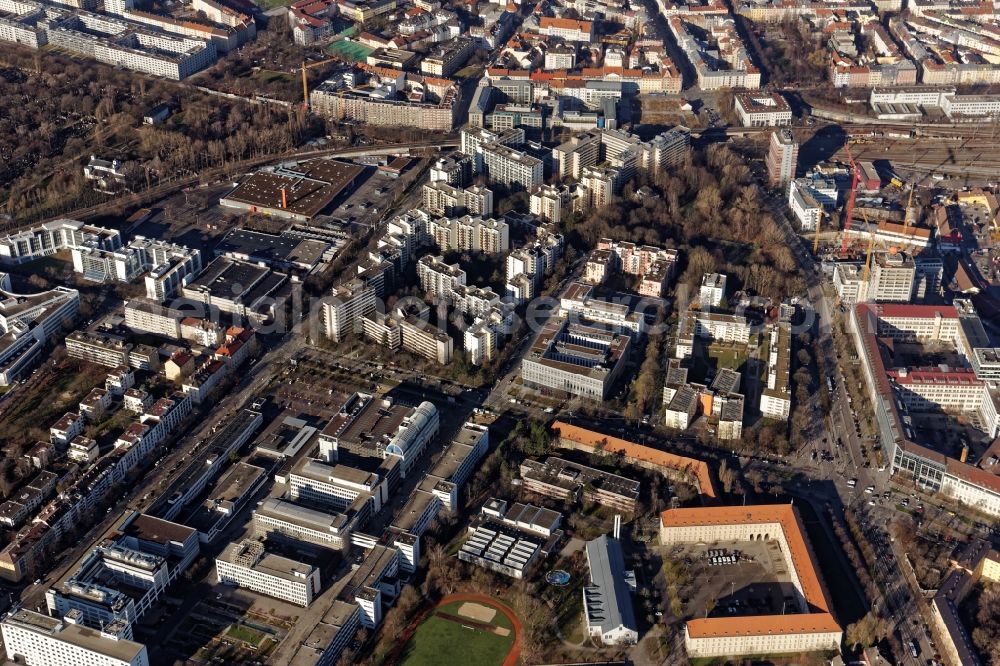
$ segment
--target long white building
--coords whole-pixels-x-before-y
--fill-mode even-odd
[[[931,443],[918,438],[912,415],[929,411],[935,414],[945,409],[975,416],[980,428],[993,439],[1000,433],[1000,399],[995,382],[982,362],[995,357],[995,350],[989,348],[989,339],[970,302],[957,300],[950,306],[878,304],[862,303],[851,308],[851,331],[874,408],[881,441],[894,474],[903,475],[925,491],[939,492],[990,516],[1000,516],[1000,479],[994,468],[998,454],[994,447],[987,451],[978,465],[944,454]],[[883,341],[886,337],[896,341],[951,343],[958,354],[968,359],[972,368],[887,368],[883,359]],[[977,376],[977,369],[985,371],[983,377]]]
[[[29,666],[148,666],[149,660],[145,645],[121,638],[112,632],[118,627],[108,627],[103,631],[91,629],[75,623],[70,619],[55,618],[25,609],[18,609],[7,616],[0,625],[6,654],[10,660],[17,659]]]
[[[231,584],[307,608],[321,589],[320,571],[316,567],[265,552],[263,544],[252,540],[245,540],[239,543],[231,543],[215,561],[218,581],[225,584]]]

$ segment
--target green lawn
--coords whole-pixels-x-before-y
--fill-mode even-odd
[[[285,82],[293,80],[293,76],[287,73],[273,70],[261,69],[258,74],[258,78],[264,83],[269,83],[275,81],[280,81]]]
[[[402,660],[403,666],[439,666],[443,664],[467,664],[471,666],[500,666],[509,652],[513,643],[514,637],[513,631],[505,637],[467,628],[461,624],[433,615],[419,626],[405,649]],[[499,611],[493,621],[496,625],[510,627],[509,621]],[[445,607],[445,612],[456,613],[458,605],[452,609]]]
[[[725,347],[713,345],[708,348],[708,356],[716,361],[716,368],[738,370],[745,361],[747,357],[746,349],[742,348]]]
[[[236,625],[232,625],[227,631],[227,635],[252,645],[256,647],[260,644],[264,637],[259,633],[250,629]]]

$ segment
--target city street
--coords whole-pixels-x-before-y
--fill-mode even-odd
[[[878,510],[876,497],[882,495],[889,487],[889,472],[866,468],[861,463],[861,441],[855,425],[855,412],[849,398],[833,338],[832,308],[823,292],[818,263],[802,240],[793,230],[783,208],[783,197],[772,196],[767,199],[807,280],[809,302],[819,318],[815,325],[816,343],[815,348],[825,355],[823,367],[838,369],[835,377],[829,417],[825,422],[826,444],[814,442],[802,450],[828,449],[832,452],[839,449],[839,457],[827,462],[817,455],[818,464],[811,464],[811,454],[800,454],[794,466],[807,469],[818,479],[827,480],[837,490],[841,505],[866,507],[868,501],[875,502]],[[935,653],[923,632],[916,630],[920,614],[908,585],[895,551],[879,544],[889,544],[891,537],[888,530],[893,511],[891,506],[887,512],[869,523],[871,539],[878,555],[874,576],[884,593],[883,599],[876,602],[876,609],[883,607],[891,618],[905,648],[914,640],[919,647],[920,658],[914,659],[907,650],[900,657],[900,664],[924,665],[928,656]],[[857,478],[856,485],[852,488],[847,485],[850,478]],[[863,492],[870,486],[875,486],[871,494]],[[838,439],[843,442],[843,448],[837,446]]]

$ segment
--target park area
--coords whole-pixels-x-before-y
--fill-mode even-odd
[[[506,663],[515,645],[516,635],[514,624],[503,611],[484,598],[481,602],[462,600],[450,602],[437,607],[419,624],[404,650],[398,663],[404,666],[432,666],[463,663],[479,666],[500,666]]]

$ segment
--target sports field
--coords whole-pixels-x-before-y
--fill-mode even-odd
[[[375,50],[365,45],[348,39],[343,39],[330,45],[327,50],[333,55],[338,55],[346,59],[357,62],[363,61]]]
[[[508,618],[501,612],[487,605],[468,601],[460,601],[439,607],[421,623],[403,652],[400,663],[404,666],[436,666],[463,663],[473,666],[502,666],[515,641],[514,627]]]

